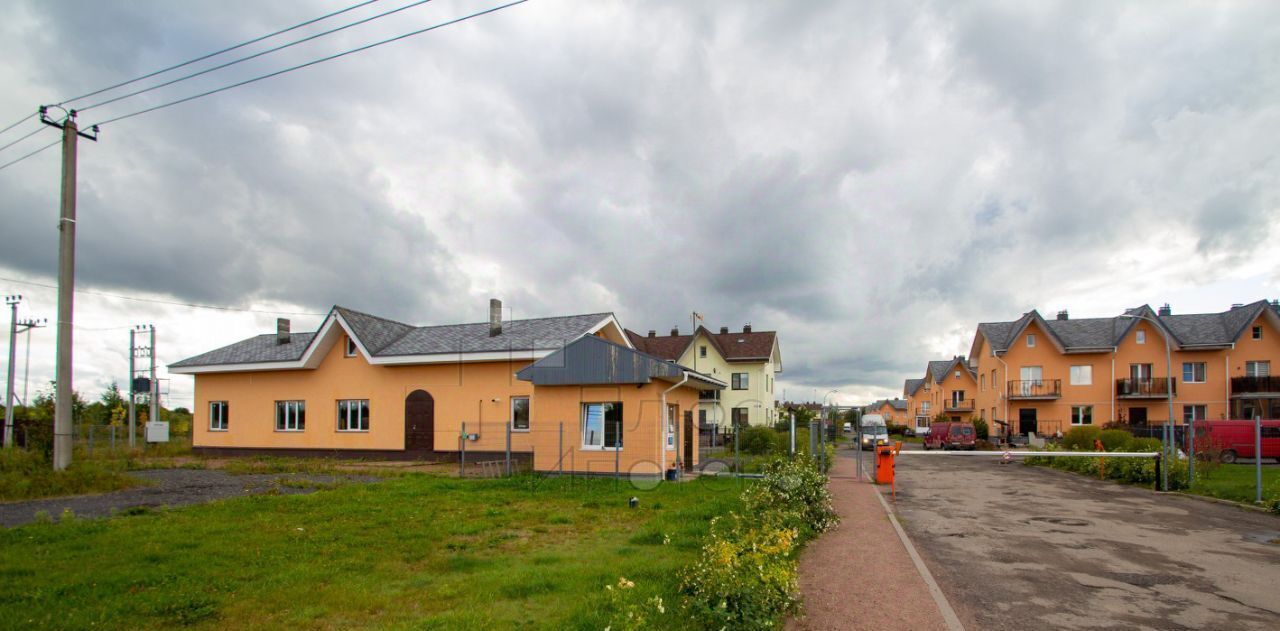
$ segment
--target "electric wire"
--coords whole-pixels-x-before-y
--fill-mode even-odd
[[[274,315],[323,316],[327,313],[313,312],[300,312],[253,309],[216,305],[212,305],[155,299],[81,289],[75,289],[73,293],[141,302],[229,312],[238,312]],[[58,285],[8,278],[0,277],[0,281],[20,284],[58,290]]]
[[[3,134],[26,121],[31,118],[36,116],[36,114],[32,114],[24,116],[15,122],[0,130],[0,134]]]
[[[97,122],[95,125],[104,125],[187,102],[284,74],[335,59],[414,36],[505,9],[529,1],[527,0],[516,0],[511,2],[410,32],[307,62],[200,93]]]
[[[279,35],[374,3],[381,0],[366,0],[343,9],[329,13],[265,35],[171,66],[110,86],[61,101],[57,105],[63,105],[134,83],[226,53]]]
[[[2,151],[21,142],[26,139],[36,135],[48,127],[42,124],[42,126],[11,142],[0,147],[0,151]]]
[[[296,40],[218,65],[189,74],[161,83],[78,108],[77,112],[83,112],[162,88],[279,51],[300,44],[360,25],[427,3],[433,0],[417,0],[409,4],[341,26]]]
[[[61,138],[51,143],[9,162],[2,165],[0,165],[0,170],[2,170],[23,161],[40,153],[61,143]]]

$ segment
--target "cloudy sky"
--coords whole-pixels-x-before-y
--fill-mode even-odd
[[[779,330],[785,367],[778,384],[793,399],[838,388],[846,404],[900,392],[902,379],[920,374],[927,359],[966,352],[977,321],[1014,319],[1029,308],[1100,317],[1137,304],[1170,302],[1176,312],[1216,311],[1280,293],[1280,5],[1273,2],[737,2],[533,0],[497,13],[221,94],[103,126],[101,142],[80,144],[76,388],[91,395],[127,373],[129,326],[155,323],[161,364],[273,329],[274,312],[323,313],[334,303],[418,324],[484,320],[489,297],[501,297],[518,318],[611,310],[633,330],[688,328],[690,311],[705,313],[707,325]],[[0,30],[0,126],[24,113],[354,4],[356,0],[179,2],[21,1],[7,3]],[[0,172],[0,291],[25,295],[19,317],[54,317],[56,265],[59,159],[55,148]],[[80,114],[87,125],[501,4],[437,0],[343,32]],[[385,0],[217,59],[222,62],[406,4],[411,0]],[[31,336],[30,389],[53,378],[53,327]],[[57,139],[51,129],[0,153],[1,164]],[[174,376],[170,401],[190,406],[191,378]],[[40,126],[30,121],[0,136],[1,146]],[[320,316],[292,315],[295,331],[313,328]],[[213,311],[165,303],[223,305],[252,311]],[[129,89],[72,103],[82,108]],[[25,348],[18,338],[19,390]]]

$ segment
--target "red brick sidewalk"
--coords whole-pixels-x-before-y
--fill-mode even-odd
[[[873,485],[855,479],[855,461],[842,453],[831,472],[830,487],[835,508],[841,517],[840,525],[806,546],[800,560],[799,579],[803,600],[802,614],[786,624],[788,630],[874,629],[879,631],[902,630],[946,630],[947,626],[938,607],[876,496],[878,492]]]

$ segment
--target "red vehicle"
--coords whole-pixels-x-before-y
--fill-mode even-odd
[[[1196,449],[1202,452],[1210,448],[1221,449],[1219,460],[1224,463],[1234,463],[1239,458],[1253,459],[1255,455],[1255,422],[1251,420],[1220,420],[1218,421],[1197,421],[1196,426]],[[1280,420],[1262,420],[1261,425],[1261,434],[1262,458],[1274,458],[1280,461]]]
[[[976,432],[972,423],[968,422],[939,422],[933,424],[924,442],[924,449],[963,449],[972,450],[976,449]]]

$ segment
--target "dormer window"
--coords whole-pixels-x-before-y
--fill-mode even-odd
[[[1140,330],[1136,332],[1136,344],[1145,344],[1145,330]]]
[[[1027,347],[1036,347],[1036,339],[1035,334],[1028,334],[1026,337],[1026,343]]]
[[[351,337],[347,337],[345,347],[345,357],[357,357],[357,347],[355,341]]]

